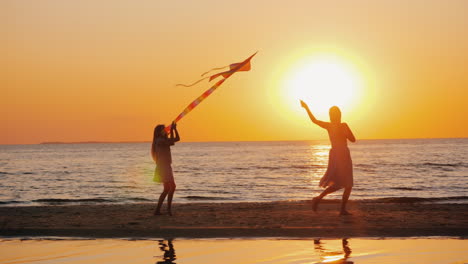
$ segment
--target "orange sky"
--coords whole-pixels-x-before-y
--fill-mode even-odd
[[[363,81],[360,95],[350,109],[343,108],[343,120],[349,124],[358,139],[401,138],[468,137],[468,91],[468,1],[457,0],[445,1],[286,1],[154,1],[12,1],[0,1],[0,125],[0,144],[25,144],[49,141],[151,141],[153,127],[159,123],[169,123],[194,99],[211,86],[207,81],[191,88],[175,87],[176,83],[191,83],[208,69],[242,61],[257,50],[258,54],[252,61],[252,71],[234,74],[211,96],[178,124],[183,141],[288,140],[322,139],[327,137],[326,132],[312,125],[298,104],[291,103],[284,81],[299,60],[318,53],[335,54],[355,67]],[[311,109],[320,119],[327,120],[326,109],[317,109],[309,101]]]

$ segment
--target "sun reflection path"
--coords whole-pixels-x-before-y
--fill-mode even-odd
[[[309,157],[308,161],[311,166],[314,167],[313,173],[310,174],[310,183],[314,186],[318,186],[318,184],[321,178],[325,172],[327,167],[330,147],[329,145],[310,145],[309,150]]]

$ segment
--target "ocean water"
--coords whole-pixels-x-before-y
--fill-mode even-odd
[[[162,189],[162,185],[152,182],[154,164],[150,156],[150,143],[94,143],[85,144],[0,145],[0,206],[46,205],[97,203],[132,203],[156,201]],[[327,168],[329,145],[328,141],[285,141],[281,142],[244,142],[178,143],[172,147],[173,165],[177,188],[174,201],[179,203],[200,201],[221,202],[296,200],[309,200],[321,191],[317,184]],[[362,140],[350,145],[354,168],[354,187],[350,199],[359,200],[379,199],[383,201],[419,201],[468,203],[468,138],[457,139]],[[328,197],[337,199],[342,195],[340,191]]]

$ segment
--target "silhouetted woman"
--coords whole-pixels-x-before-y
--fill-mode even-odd
[[[318,120],[314,117],[306,103],[301,100],[301,105],[307,112],[312,122],[327,130],[332,147],[330,151],[327,171],[320,181],[319,186],[326,188],[321,194],[312,200],[313,210],[316,211],[319,203],[325,196],[340,189],[344,188],[342,199],[340,215],[348,215],[350,214],[346,209],[346,205],[350,195],[353,185],[353,172],[351,156],[347,144],[347,139],[355,143],[355,138],[352,132],[346,123],[341,123],[341,112],[339,108],[335,106],[331,107],[329,111],[330,119],[331,122],[326,122]]]
[[[172,123],[170,131],[170,138],[164,130],[165,126],[163,125],[157,125],[154,130],[154,133],[151,151],[152,157],[156,164],[155,174],[155,178],[159,177],[164,186],[163,192],[161,194],[159,198],[157,207],[153,215],[161,215],[161,207],[167,195],[168,198],[167,205],[168,214],[172,215],[171,207],[172,201],[176,186],[171,165],[172,161],[170,146],[174,145],[174,143],[179,141],[180,139],[175,123]]]

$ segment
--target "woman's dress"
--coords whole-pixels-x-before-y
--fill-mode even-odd
[[[320,125],[324,128],[327,129],[332,146],[329,153],[329,160],[327,169],[319,184],[320,187],[326,187],[335,186],[340,188],[351,187],[353,186],[353,171],[351,155],[347,145],[347,136],[351,133],[348,126],[344,123],[335,124],[324,122]]]

